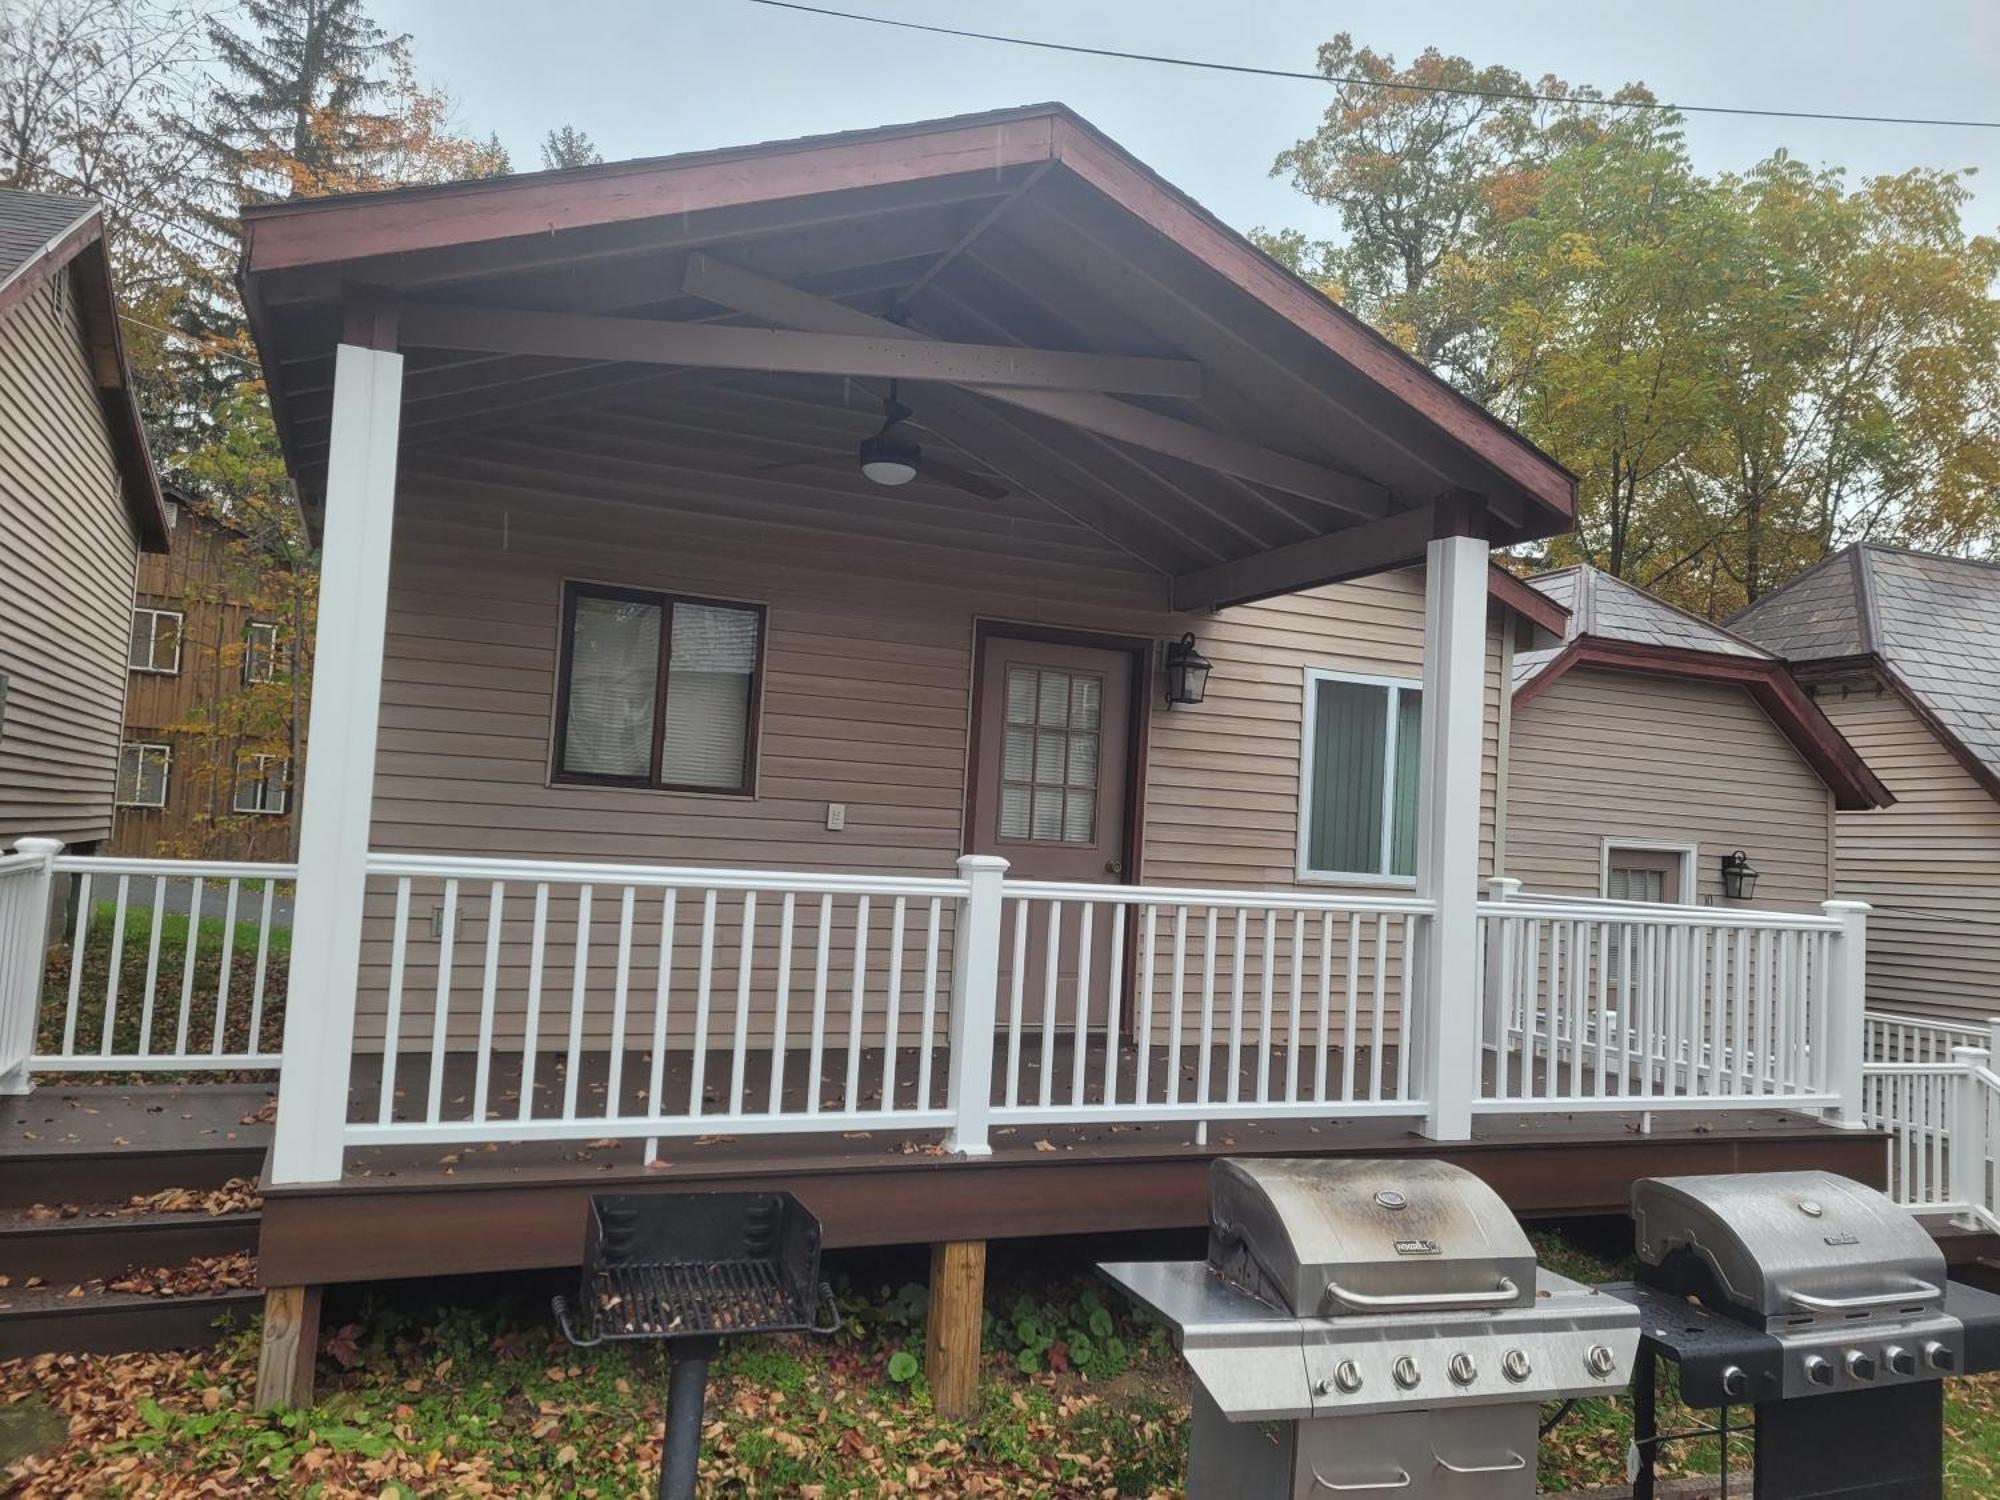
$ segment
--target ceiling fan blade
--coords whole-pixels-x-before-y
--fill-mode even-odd
[[[854,454],[852,450],[833,452],[813,457],[756,466],[747,472],[764,473],[806,467],[826,466],[838,463],[850,463],[854,461]]]
[[[922,457],[919,466],[920,475],[954,487],[983,499],[997,500],[1006,496],[1009,492],[1007,488],[990,477],[977,474],[931,457],[927,454]]]

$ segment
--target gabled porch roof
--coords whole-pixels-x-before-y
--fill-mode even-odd
[[[767,466],[850,450],[879,425],[889,380],[912,409],[926,452],[995,476],[1024,514],[1077,523],[1161,578],[1174,609],[1216,607],[1414,562],[1434,535],[1472,532],[1498,544],[1551,535],[1572,524],[1575,480],[1559,465],[1167,184],[1065,107],[1045,105],[956,119],[558,172],[260,207],[247,213],[244,285],[290,464],[317,522],[323,494],[337,342],[397,348],[406,354],[401,435],[407,467],[475,479],[499,441],[513,462],[567,472],[634,463],[716,477],[750,495],[807,483],[822,497],[870,489],[851,466],[770,472]],[[921,477],[907,491],[947,523],[982,503]]]

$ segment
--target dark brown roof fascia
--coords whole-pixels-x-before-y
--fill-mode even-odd
[[[1896,799],[1782,665],[1776,660],[1739,657],[1584,636],[1571,641],[1544,669],[1514,692],[1513,707],[1521,708],[1574,668],[1587,667],[1684,681],[1733,685],[1744,689],[1834,794],[1836,806],[1845,811],[1890,806]]]

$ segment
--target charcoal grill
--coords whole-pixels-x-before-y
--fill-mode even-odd
[[[1403,1500],[1526,1500],[1534,1495],[1539,1406],[1543,1400],[1623,1389],[1638,1340],[1638,1318],[1629,1305],[1538,1267],[1531,1245],[1497,1195],[1466,1171],[1434,1160],[1220,1160],[1212,1167],[1209,1253],[1205,1262],[1112,1264],[1101,1273],[1164,1316],[1197,1380],[1187,1473],[1189,1500],[1322,1500],[1345,1495]]]
[[[1728,1406],[1748,1403],[1754,1410],[1756,1500],[1925,1500],[1942,1496],[1943,1378],[2000,1367],[2000,1298],[1947,1280],[1943,1253],[1912,1215],[1872,1188],[1824,1171],[1644,1179],[1632,1191],[1638,1262],[1637,1282],[1602,1288],[1640,1311],[1642,1334],[1635,1376],[1635,1500],[1651,1500],[1658,1447],[1683,1435],[1658,1432],[1656,1385],[1660,1360],[1678,1366],[1682,1401],[1697,1409],[1721,1409],[1726,1486]]]
[[[580,1285],[574,1310],[562,1296],[554,1299],[554,1313],[567,1339],[582,1348],[620,1340],[664,1341],[669,1345],[671,1364],[659,1495],[665,1500],[691,1500],[694,1494],[708,1366],[724,1335],[809,1331],[830,1334],[839,1324],[830,1289],[819,1278],[821,1225],[792,1194],[783,1192],[714,1193],[593,1195],[588,1209]]]

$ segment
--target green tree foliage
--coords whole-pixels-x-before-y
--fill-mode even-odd
[[[1340,36],[1320,50],[1320,71],[1340,82],[1317,131],[1278,157],[1274,169],[1339,216],[1344,238],[1322,243],[1294,230],[1259,231],[1259,242],[1554,453],[1580,475],[1583,510],[1577,534],[1552,542],[1541,561],[1589,560],[1695,608],[1721,615],[1773,588],[1832,549],[1864,536],[1954,550],[1991,543],[2000,529],[2000,241],[1965,231],[1963,177],[1926,168],[1851,184],[1837,169],[1810,170],[1781,150],[1740,177],[1696,172],[1672,111],[1618,107],[1651,99],[1634,84],[1610,96],[1429,51],[1405,68]]]
[[[566,124],[547,132],[540,147],[541,166],[547,171],[599,164],[603,158],[586,133]]]

